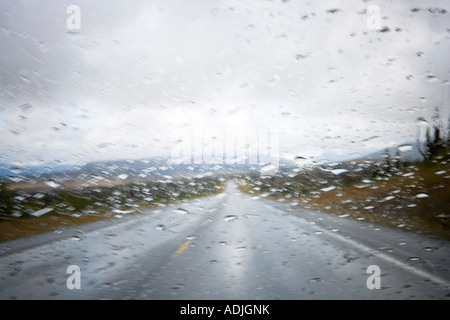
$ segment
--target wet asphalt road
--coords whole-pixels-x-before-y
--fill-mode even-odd
[[[429,238],[347,218],[304,209],[245,195],[238,191],[235,183],[229,182],[224,193],[215,196],[184,202],[145,212],[141,214],[46,234],[30,238],[0,243],[0,299],[219,299],[223,300],[312,299],[448,299],[450,295],[450,243],[444,240]],[[80,269],[80,289],[67,289],[68,276],[67,267],[76,264]],[[378,266],[381,273],[379,280],[380,289],[369,289],[367,268],[372,265]],[[369,283],[375,283],[371,277]]]

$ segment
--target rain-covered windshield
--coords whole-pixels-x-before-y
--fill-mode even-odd
[[[448,1],[298,1],[290,0],[158,1],[55,0],[17,1],[0,0],[0,299],[9,299],[331,299],[444,299],[449,297],[450,183],[450,26]],[[197,314],[204,309],[177,309],[180,314]]]

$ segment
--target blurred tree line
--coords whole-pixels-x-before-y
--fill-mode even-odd
[[[123,210],[136,209],[157,204],[164,204],[180,200],[215,194],[223,185],[223,180],[217,177],[205,177],[189,179],[179,179],[168,182],[162,181],[146,181],[120,185],[81,187],[70,189],[65,188],[49,189],[38,188],[31,190],[15,190],[6,182],[0,182],[0,219],[8,219],[12,217],[28,217],[38,210],[49,207],[53,208],[52,214],[99,214],[116,209]]]
[[[448,120],[447,133],[445,127],[441,119],[438,106],[436,107],[432,116],[431,124],[423,117],[419,117],[417,121],[419,128],[417,136],[418,149],[421,154],[426,161],[432,158],[442,150],[450,147],[450,115]],[[424,133],[422,128],[424,128],[425,132]]]

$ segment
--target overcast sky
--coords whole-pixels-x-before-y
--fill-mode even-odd
[[[94,160],[135,159],[170,155],[175,144],[191,130],[207,132],[220,129],[229,132],[252,132],[268,129],[278,133],[280,152],[308,157],[336,159],[360,156],[387,147],[415,140],[417,129],[416,119],[421,116],[430,120],[434,108],[438,106],[445,125],[450,112],[449,92],[450,54],[450,1],[293,1],[181,0],[177,1],[37,0],[0,0],[0,163],[34,164],[51,162],[78,163]],[[67,21],[72,16],[65,11],[71,4],[80,7],[80,30],[68,30]],[[375,4],[380,10],[381,31],[370,29],[366,21],[375,17],[366,9]]]

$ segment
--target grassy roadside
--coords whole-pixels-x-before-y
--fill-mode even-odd
[[[263,196],[271,200],[289,203],[294,206],[307,208],[349,217],[360,220],[385,225],[394,228],[446,239],[450,239],[450,155],[448,149],[431,160],[412,166],[407,167],[395,174],[370,180],[362,179],[364,182],[348,184],[341,184],[335,183],[335,188],[331,190],[317,188],[308,192],[301,192],[293,193],[291,189],[288,195],[284,192],[275,192],[269,193],[262,191],[261,183],[270,185],[270,180],[247,180],[239,187],[242,192],[252,195]],[[285,177],[284,183],[291,183]],[[280,190],[280,183],[278,182],[276,187]]]
[[[98,221],[109,217],[106,215],[86,216],[82,216],[78,218],[69,216],[55,215],[46,215],[39,217],[29,217],[21,219],[15,219],[0,221],[0,242],[31,236],[51,231],[55,231],[62,228],[66,228],[83,224]]]
[[[0,220],[0,242],[11,240],[66,228],[107,219],[116,219],[121,217],[120,210],[125,211],[132,211],[125,214],[129,215],[138,214],[145,210],[167,205],[175,203],[182,200],[187,200],[209,196],[223,192],[224,188],[224,184],[222,180],[212,180],[205,182],[205,187],[197,188],[193,187],[190,193],[189,188],[181,190],[176,190],[175,196],[167,196],[167,194],[157,193],[152,194],[152,201],[144,201],[143,196],[134,184],[122,185],[120,189],[122,193],[126,193],[123,188],[127,187],[126,191],[130,189],[135,190],[134,194],[128,194],[119,205],[110,207],[103,205],[94,208],[92,205],[96,202],[91,198],[88,197],[95,188],[86,188],[74,194],[73,190],[60,190],[57,196],[46,194],[46,190],[41,188],[35,190],[36,194],[44,194],[48,196],[38,204],[32,196],[28,197],[33,200],[24,204],[23,201],[18,207],[22,212],[26,210],[31,211],[36,209],[40,209],[44,206],[50,206],[56,208],[53,211],[38,217],[28,214],[24,214],[20,217],[8,216],[3,216]],[[118,195],[118,190],[115,185],[112,192],[108,192],[107,196],[113,194]],[[114,202],[119,202],[119,195]],[[17,198],[17,193],[13,192],[14,197]],[[47,190],[48,194],[54,191]],[[67,208],[72,209],[67,212]],[[107,195],[101,194],[102,197]]]

